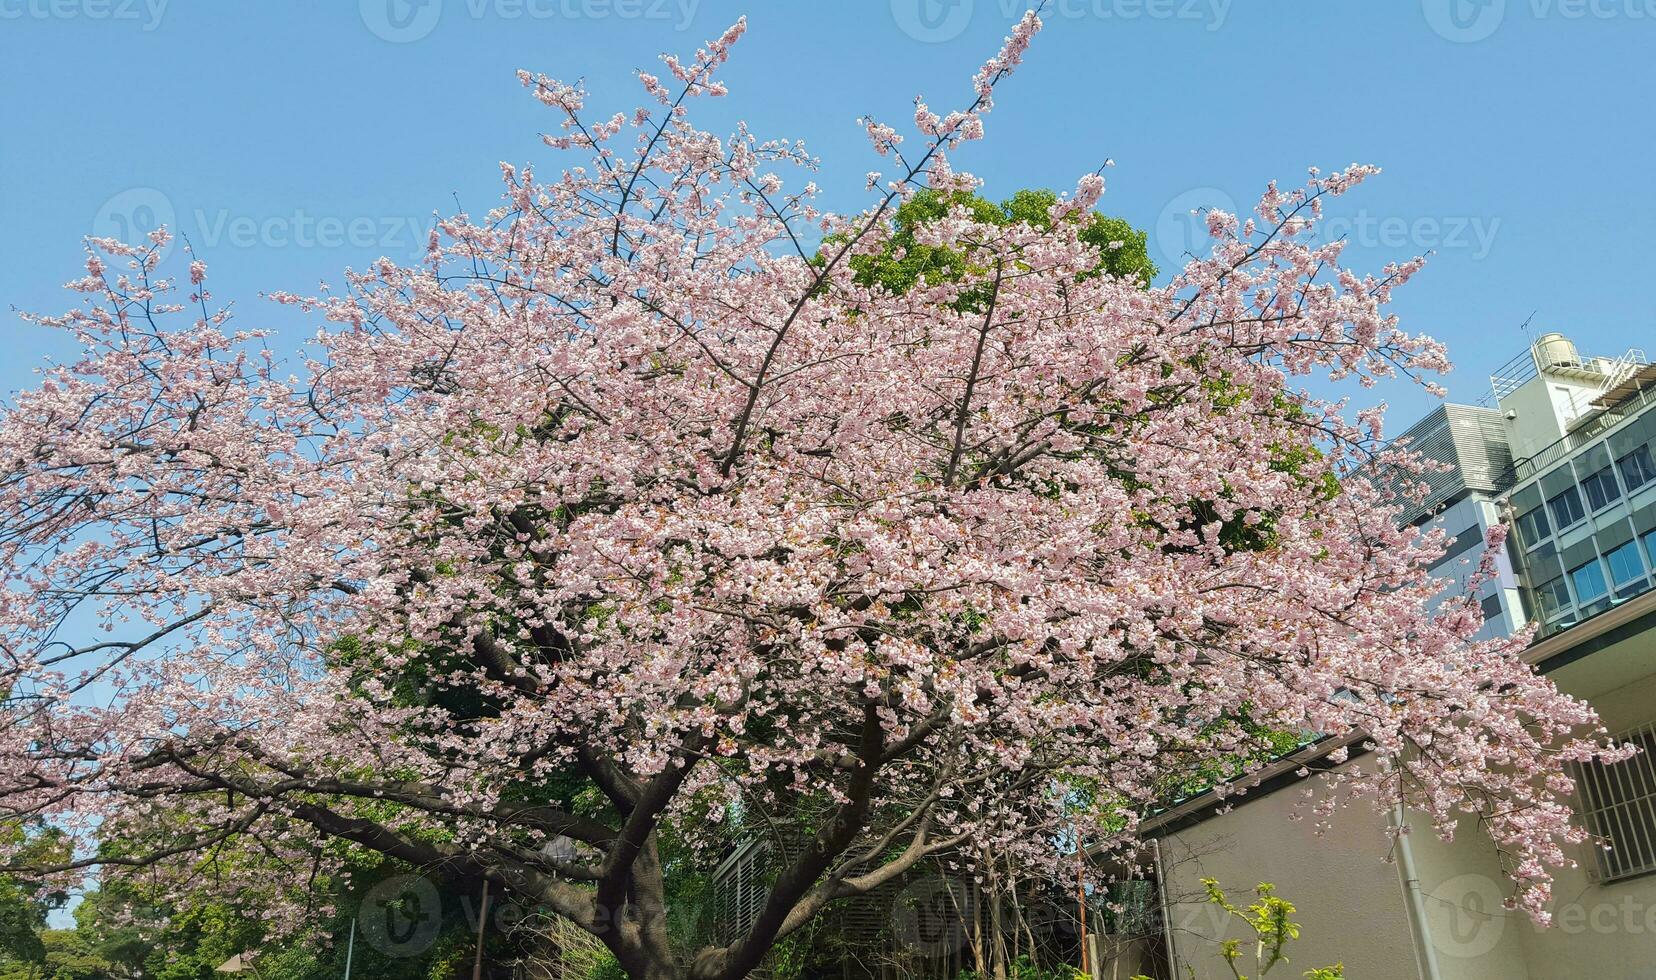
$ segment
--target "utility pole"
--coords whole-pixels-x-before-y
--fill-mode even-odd
[[[347,952],[347,958],[344,973],[344,980],[350,980],[354,951],[354,940],[357,929],[357,919],[354,915],[351,921]]]
[[[1084,867],[1084,853],[1080,845],[1080,837],[1078,832],[1077,837],[1077,892],[1079,909],[1081,966],[1081,973],[1091,976],[1089,957],[1087,924],[1088,910],[1085,888]]]

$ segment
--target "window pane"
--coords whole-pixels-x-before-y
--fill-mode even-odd
[[[1548,501],[1548,506],[1554,525],[1561,530],[1583,519],[1585,512],[1578,492],[1575,487],[1570,487]]]
[[[1648,446],[1641,446],[1619,460],[1617,465],[1624,483],[1630,491],[1635,489],[1656,478],[1656,461],[1653,460]]]
[[[1518,517],[1516,523],[1519,530],[1522,542],[1527,547],[1533,547],[1547,537],[1551,531],[1545,510],[1542,506],[1538,506]]]
[[[1482,531],[1481,525],[1474,524],[1450,539],[1444,555],[1431,569],[1434,573],[1473,548],[1483,545],[1485,540]]]
[[[1611,468],[1607,466],[1583,479],[1582,484],[1589,507],[1595,511],[1603,508],[1620,498],[1620,492]]]
[[[1560,612],[1569,606],[1570,600],[1563,577],[1557,577],[1540,586],[1536,591],[1543,621],[1550,621],[1556,618]]]
[[[1656,529],[1645,534],[1642,539],[1644,543],[1647,560],[1654,566],[1656,566]]]
[[[1570,571],[1578,605],[1585,605],[1603,596],[1609,591],[1601,565],[1595,560]]]
[[[1617,589],[1642,577],[1644,573],[1643,566],[1638,554],[1638,548],[1635,542],[1629,541],[1604,556],[1609,566],[1612,580]]]

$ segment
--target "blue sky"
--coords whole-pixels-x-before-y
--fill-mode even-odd
[[[1023,8],[1009,0],[752,0],[266,0],[0,0],[0,306],[56,312],[69,303],[56,286],[80,271],[79,238],[169,217],[210,264],[217,296],[237,301],[241,326],[274,325],[296,337],[312,328],[258,298],[259,290],[307,291],[347,266],[413,254],[434,209],[483,211],[497,199],[499,161],[547,161],[536,134],[553,120],[513,79],[518,67],[586,81],[604,114],[641,101],[631,70],[654,67],[661,50],[687,51],[746,11],[751,27],[726,75],[733,93],[704,118],[719,129],[744,116],[759,135],[801,138],[821,157],[829,204],[859,206],[863,172],[877,168],[853,119],[866,112],[903,124],[918,92],[939,108],[957,103],[969,77]],[[1534,311],[1536,329],[1564,329],[1590,352],[1648,345],[1646,230],[1656,224],[1656,201],[1643,184],[1656,136],[1649,93],[1656,78],[1656,0],[1054,0],[1028,63],[1001,91],[985,140],[957,158],[999,197],[1025,185],[1065,188],[1109,157],[1116,161],[1102,207],[1152,231],[1152,252],[1165,269],[1190,236],[1189,207],[1251,201],[1268,178],[1297,183],[1308,165],[1380,164],[1386,174],[1341,202],[1333,218],[1355,243],[1347,256],[1361,269],[1435,248],[1428,270],[1400,294],[1396,308],[1410,328],[1446,339],[1459,368],[1447,383],[1462,401],[1482,393],[1489,370],[1523,348],[1519,324]],[[0,389],[16,390],[45,356],[67,352],[61,338],[12,320]],[[1422,394],[1390,388],[1393,433],[1429,403]]]

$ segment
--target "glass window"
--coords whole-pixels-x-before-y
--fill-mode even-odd
[[[1617,464],[1627,489],[1632,491],[1656,479],[1656,461],[1653,461],[1649,446],[1645,445],[1618,459]]]
[[[1485,543],[1485,539],[1480,525],[1474,524],[1461,532],[1449,541],[1444,556],[1431,568],[1434,572],[1463,555],[1468,551]]]
[[[1517,517],[1516,523],[1524,546],[1531,548],[1547,537],[1551,532],[1545,508],[1538,506]]]
[[[1503,611],[1500,595],[1491,595],[1482,599],[1480,604],[1483,617],[1486,623],[1491,621],[1502,615]]]
[[[1572,485],[1559,494],[1549,499],[1547,504],[1554,525],[1559,529],[1566,528],[1585,518],[1585,513],[1577,488]]]
[[[1656,530],[1652,530],[1644,535],[1642,539],[1644,544],[1647,559],[1653,567],[1656,567]]]
[[[1569,607],[1570,599],[1563,576],[1559,576],[1538,587],[1537,596],[1543,620],[1548,621],[1556,619],[1562,611]]]
[[[1594,511],[1600,510],[1620,498],[1620,491],[1611,467],[1606,466],[1582,480],[1582,488],[1585,493],[1589,507]]]
[[[1608,588],[1602,566],[1595,560],[1571,570],[1570,576],[1578,604],[1584,606],[1606,595]]]
[[[1609,567],[1613,584],[1618,589],[1643,577],[1644,568],[1638,553],[1638,546],[1636,542],[1628,541],[1606,555],[1605,560]]]

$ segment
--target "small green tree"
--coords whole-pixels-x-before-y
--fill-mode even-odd
[[[1291,918],[1297,910],[1294,904],[1276,895],[1274,885],[1261,882],[1255,888],[1256,902],[1241,908],[1227,897],[1215,878],[1202,878],[1208,902],[1243,924],[1252,935],[1253,974],[1243,974],[1239,965],[1243,961],[1246,939],[1226,938],[1219,943],[1219,953],[1236,980],[1249,980],[1267,975],[1274,967],[1289,962],[1286,952],[1288,944],[1300,937],[1300,925]],[[1344,980],[1343,963],[1337,963],[1330,967],[1313,968],[1302,974],[1307,980]],[[1140,974],[1131,980],[1152,980]],[[1186,963],[1186,968],[1194,978],[1194,971]]]
[[[68,895],[60,890],[41,892],[38,881],[15,875],[0,875],[0,961],[38,966],[44,963],[47,950],[41,938],[49,911],[63,904]],[[16,821],[0,821],[0,835],[27,860],[44,863],[65,857],[67,845],[61,835],[49,829]]]

